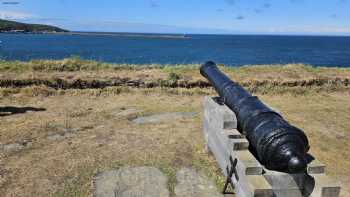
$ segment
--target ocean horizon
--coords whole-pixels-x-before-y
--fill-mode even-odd
[[[327,35],[262,35],[248,34],[244,35],[216,34],[178,34],[111,32],[76,32],[52,34],[0,34],[0,60],[14,60],[27,61],[35,59],[61,59],[74,56],[78,56],[84,59],[121,64],[199,64],[209,60],[230,66],[255,65],[301,63],[316,66],[339,67],[350,67],[350,37],[337,35],[333,36]]]

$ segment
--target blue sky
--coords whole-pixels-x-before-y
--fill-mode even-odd
[[[182,33],[213,33],[236,34],[316,34],[339,35],[350,35],[350,0],[93,0],[0,0],[0,18],[15,20],[25,22],[50,24],[59,26],[70,30],[79,31],[128,32]]]

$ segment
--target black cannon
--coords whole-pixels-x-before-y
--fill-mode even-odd
[[[307,138],[303,131],[291,125],[278,113],[268,107],[256,97],[249,93],[242,87],[228,78],[225,74],[220,71],[214,62],[206,62],[200,69],[201,74],[210,81],[220,96],[222,102],[235,112],[238,122],[238,129],[241,133],[245,134],[250,144],[249,149],[256,157],[267,169],[291,173],[305,172],[307,165],[307,153],[309,149],[309,143]]]

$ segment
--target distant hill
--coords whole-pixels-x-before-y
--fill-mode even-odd
[[[12,32],[35,33],[54,32],[68,32],[68,31],[54,26],[37,24],[29,24],[12,21],[0,19],[0,32]]]

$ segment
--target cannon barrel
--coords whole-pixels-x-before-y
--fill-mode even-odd
[[[214,62],[208,62],[201,66],[200,71],[203,76],[209,80],[220,96],[222,100],[230,109],[234,111],[237,117],[238,125],[238,129],[241,133],[245,134],[250,144],[250,150],[267,169],[291,173],[305,172],[307,165],[307,153],[309,149],[309,142],[304,132],[288,123],[281,115],[268,107],[256,97],[247,92],[243,87],[233,81],[220,71]]]

